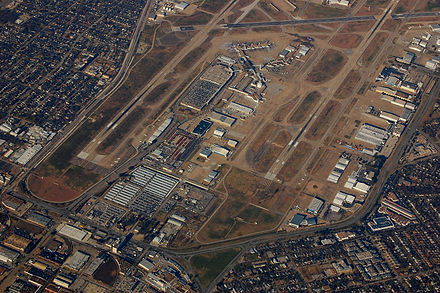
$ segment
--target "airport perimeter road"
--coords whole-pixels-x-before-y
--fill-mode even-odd
[[[405,131],[392,155],[385,163],[378,177],[378,180],[367,199],[358,212],[349,218],[333,224],[317,226],[307,229],[290,232],[269,232],[251,236],[221,241],[192,248],[182,249],[160,249],[171,255],[185,257],[231,248],[254,246],[258,244],[273,241],[288,239],[298,238],[315,234],[325,230],[337,230],[346,228],[356,224],[370,213],[376,205],[378,200],[381,198],[383,188],[389,177],[398,167],[399,158],[403,155],[405,149],[412,136],[415,132],[433,101],[437,97],[440,87],[439,79],[438,78],[430,94],[422,102],[418,110]]]
[[[300,19],[285,21],[260,22],[241,23],[231,24],[224,24],[220,26],[223,28],[246,28],[250,27],[269,26],[283,26],[287,25],[310,24],[329,23],[346,22],[367,21],[371,20],[375,20],[375,16],[351,16],[347,17],[338,17],[328,18],[306,19]]]
[[[440,12],[419,12],[417,13],[407,13],[397,14],[393,14],[390,16],[394,19],[403,19],[410,18],[425,17],[440,16]]]

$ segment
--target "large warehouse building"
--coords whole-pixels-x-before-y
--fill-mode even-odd
[[[384,145],[389,136],[388,132],[386,130],[370,124],[365,124],[361,126],[361,127],[357,134],[356,133],[355,139],[374,145],[377,146]]]

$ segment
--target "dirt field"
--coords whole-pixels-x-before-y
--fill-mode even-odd
[[[374,21],[373,20],[369,21],[350,22],[344,25],[340,31],[340,33],[349,33],[362,32],[366,32],[374,25]]]
[[[298,96],[297,96],[289,102],[280,107],[280,108],[273,116],[273,120],[276,122],[281,122],[285,119],[288,114],[292,109],[296,103],[298,99]]]
[[[209,221],[198,234],[198,239],[204,242],[209,242],[222,239],[235,237],[266,230],[273,228],[279,222],[280,216],[271,212],[272,207],[282,193],[278,184],[272,183],[264,179],[245,171],[233,167],[224,180],[224,183],[228,194],[228,198],[224,204],[220,207]]]
[[[360,80],[361,78],[359,71],[354,69],[349,72],[349,73],[336,91],[334,95],[335,98],[340,99],[345,99],[345,98],[350,96],[356,86]]]
[[[258,5],[269,15],[275,20],[279,21],[288,20],[288,15],[287,15],[277,6],[273,6],[275,5],[271,2],[273,1],[265,0],[261,0]]]
[[[278,174],[279,179],[285,182],[289,182],[297,173],[300,169],[302,165],[310,154],[313,149],[311,145],[305,142],[300,142],[292,154]]]
[[[77,198],[80,194],[80,192],[75,191],[59,179],[52,177],[41,177],[31,174],[28,180],[28,186],[29,188],[35,196],[45,201],[57,203],[62,203],[71,201]]]
[[[115,282],[118,275],[119,270],[118,265],[114,258],[110,256],[108,260],[100,265],[93,275],[94,279],[98,280],[110,286]]]
[[[269,21],[269,18],[262,12],[259,9],[255,8],[254,9],[250,11],[242,21],[243,22],[260,22]]]
[[[208,1],[204,1],[204,2],[200,7],[200,9],[202,9],[212,13],[218,12],[220,9],[224,7],[227,2],[226,2],[223,0],[210,0]]]
[[[255,139],[252,143],[252,150],[253,152],[257,152],[266,141],[267,139],[274,130],[275,130],[276,126],[273,124],[268,124],[263,128]]]
[[[384,43],[388,37],[388,33],[382,32],[380,32],[376,34],[376,35],[369,45],[365,50],[361,57],[361,61],[364,66],[367,67],[372,63],[379,50]]]
[[[357,48],[362,40],[362,38],[360,35],[356,34],[338,34],[330,41],[330,45],[340,48],[345,49]]]
[[[390,1],[391,0],[367,0],[365,6],[377,7],[384,8],[387,6]]]
[[[300,32],[306,33],[304,32],[311,33],[327,33],[332,31],[331,29],[327,29],[321,26],[319,26],[311,24],[305,24],[303,25],[297,25],[295,29],[299,31]]]
[[[341,105],[341,104],[333,100],[330,100],[322,111],[306,134],[306,138],[310,139],[311,140],[317,140],[321,138],[328,128],[328,124],[329,124],[331,118],[335,116]]]
[[[403,13],[407,12],[412,11],[412,10],[414,6],[417,1],[409,0],[400,0],[396,7],[395,6],[394,13]]]
[[[302,101],[295,111],[291,116],[289,119],[289,123],[298,124],[303,123],[308,116],[310,115],[313,108],[316,103],[320,100],[321,96],[321,95],[318,91],[314,91],[310,93],[302,100]]]
[[[346,9],[341,9],[322,5],[313,3],[310,3],[303,16],[305,18],[321,18],[338,17],[342,17],[348,14],[350,10]]]
[[[334,78],[344,65],[346,63],[347,59],[339,50],[329,49],[319,62],[313,67],[311,71],[308,75],[307,80],[316,83],[322,83]]]
[[[267,172],[278,157],[283,149],[287,144],[290,140],[291,136],[287,131],[283,130],[278,133],[277,137],[273,140],[272,144],[268,147],[260,157],[260,158],[255,166],[255,168],[258,172],[265,173]]]
[[[367,6],[367,4],[366,3],[356,14],[356,16],[362,16],[379,15],[382,11],[382,10],[375,6]]]
[[[401,22],[400,20],[389,19],[385,21],[381,28],[383,30],[391,31],[392,32],[396,30],[399,26]]]

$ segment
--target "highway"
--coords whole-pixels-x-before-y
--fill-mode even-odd
[[[249,27],[272,26],[283,26],[287,25],[310,24],[328,23],[345,22],[349,22],[364,21],[375,20],[375,16],[350,16],[346,17],[339,17],[327,18],[305,19],[299,19],[284,21],[259,22],[240,23],[232,24],[233,23],[228,24],[224,24],[220,26],[223,28],[238,28]]]

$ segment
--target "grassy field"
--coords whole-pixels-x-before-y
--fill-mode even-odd
[[[332,100],[330,100],[320,114],[316,119],[309,130],[308,130],[305,137],[311,140],[317,140],[321,138],[324,134],[328,128],[331,118],[335,116],[341,105],[337,102]]]
[[[274,228],[280,219],[280,216],[270,211],[278,198],[283,192],[280,185],[266,180],[243,170],[232,168],[224,180],[224,182],[228,195],[226,202],[220,207],[209,221],[199,233],[197,238],[204,242],[210,242],[249,234]]]
[[[315,83],[322,83],[331,79],[335,77],[345,64],[347,59],[339,50],[329,49],[319,62],[314,66],[312,70],[308,75],[307,81],[308,80]]]
[[[302,101],[301,103],[294,112],[289,119],[289,123],[297,124],[305,122],[306,116],[307,118],[310,114],[312,110],[314,105],[320,100],[321,96],[321,95],[318,91],[314,91],[307,94],[307,95]]]
[[[237,255],[241,251],[237,247],[232,249],[222,250],[223,251],[202,254],[191,257],[190,262],[194,272],[196,273],[201,284],[203,288],[209,287],[209,285],[226,267]]]
[[[278,174],[278,178],[285,182],[289,182],[298,172],[307,158],[310,154],[313,148],[310,144],[304,142],[300,142],[295,149],[292,154]]]
[[[349,73],[336,91],[334,95],[335,98],[339,99],[343,99],[351,95],[351,94],[361,78],[359,71],[360,70],[356,70],[352,69]]]

